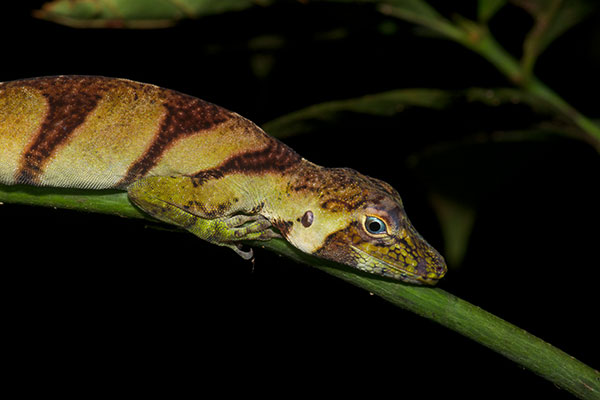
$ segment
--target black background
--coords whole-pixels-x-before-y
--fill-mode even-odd
[[[106,216],[4,204],[0,209],[2,227],[4,315],[3,322],[13,379],[24,393],[35,390],[80,393],[164,394],[173,397],[180,392],[258,395],[357,395],[431,398],[435,396],[537,398],[571,398],[569,394],[476,343],[314,269],[258,249],[254,267],[226,249],[209,245],[188,234],[150,229],[142,222]],[[466,88],[507,85],[502,76],[484,61],[455,44],[412,35],[411,26],[400,23],[397,34],[383,37],[376,29],[384,18],[370,7],[289,2],[273,7],[183,22],[174,28],[157,30],[77,30],[30,18],[30,11],[42,2],[24,2],[2,13],[2,81],[60,73],[117,76],[155,84],[198,96],[244,115],[259,124],[311,104],[402,87]],[[465,261],[460,269],[450,271],[440,287],[525,329],[594,367],[598,368],[598,203],[598,154],[588,146],[573,140],[502,147],[493,160],[510,166],[515,171],[484,198]],[[365,129],[365,123],[299,137],[285,141],[306,158],[325,166],[346,166],[386,180],[399,189],[414,225],[432,244],[442,249],[441,232],[427,198],[428,183],[403,160],[444,135],[460,135],[461,123],[447,116],[437,121],[410,114],[401,124],[401,130],[430,136],[380,134],[385,128]],[[580,110],[593,117],[598,115],[600,19],[595,15],[560,39],[540,60],[537,74]],[[509,48],[516,51],[530,19],[512,7],[501,16],[513,22],[508,26],[497,26]],[[252,39],[267,35],[283,38],[284,45],[273,50],[250,47]],[[269,73],[261,78],[252,67],[266,59]],[[486,114],[473,115],[470,123],[484,125]],[[347,29],[343,39],[328,34],[340,27]],[[473,15],[472,2],[462,2],[464,14]]]

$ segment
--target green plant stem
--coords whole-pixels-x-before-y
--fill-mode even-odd
[[[357,274],[323,262],[306,260],[306,262],[326,272],[371,292],[400,307],[432,320],[479,343],[504,356],[552,382],[582,399],[600,399],[600,373],[563,352],[550,344],[507,322],[441,289],[411,286],[383,280],[361,274]],[[269,247],[289,256],[283,248],[277,249],[273,244]]]
[[[522,89],[530,93],[535,95],[552,106],[560,113],[567,117],[586,134],[585,139],[600,152],[600,126],[596,124],[580,113],[555,92],[530,73],[525,72],[521,63],[507,52],[493,37],[486,29],[478,26],[478,35],[466,34],[461,37],[459,41],[464,45],[479,54],[491,63],[511,81]]]
[[[549,344],[521,329],[441,289],[408,285],[361,273],[342,265],[322,260],[303,253],[281,239],[272,241],[251,243],[287,256],[296,261],[308,264],[366,290],[400,307],[432,320],[482,344],[551,381],[560,387],[583,399],[600,399],[600,373]],[[6,202],[39,205],[105,213],[134,218],[148,218],[130,203],[124,193],[113,191],[60,190],[20,186],[13,187],[0,185],[0,202]]]
[[[520,63],[498,43],[486,28],[467,20],[460,20],[464,30],[462,35],[456,35],[451,37],[466,47],[477,53],[493,65],[502,73],[514,84],[530,93],[534,94],[553,106],[559,111],[564,113],[572,117],[575,110],[557,94],[543,83],[533,76],[527,79]]]
[[[600,127],[588,118],[580,113],[555,92],[534,76],[528,68],[533,68],[532,60],[525,60],[525,66],[503,48],[495,39],[485,25],[460,17],[456,18],[456,23],[451,22],[440,16],[425,18],[413,15],[398,7],[389,6],[384,4],[379,7],[380,11],[391,16],[424,26],[474,51],[492,64],[514,84],[524,90],[538,97],[552,106],[561,114],[568,118],[582,131],[584,139],[600,152]]]
[[[534,25],[525,39],[523,45],[523,53],[521,63],[523,73],[526,79],[528,79],[532,77],[536,60],[543,49],[543,44],[541,40],[548,29],[561,6],[563,0],[550,0],[546,8],[536,16]]]

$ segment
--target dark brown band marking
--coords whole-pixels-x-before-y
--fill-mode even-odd
[[[364,200],[351,203],[347,201],[340,199],[336,198],[328,199],[321,203],[321,208],[332,212],[351,211],[356,209],[364,204]]]
[[[297,165],[302,159],[296,152],[278,140],[272,139],[266,147],[258,150],[241,153],[231,157],[218,166],[214,168],[196,173],[192,177],[195,186],[199,186],[208,180],[220,178],[228,174],[235,173],[259,174],[269,172],[283,172]]]
[[[326,237],[321,247],[317,249],[313,252],[313,255],[332,260],[352,266],[356,265],[355,255],[349,245],[349,241],[356,243],[361,240],[357,233],[356,233],[359,228],[358,223],[355,221],[343,229],[335,232]]]
[[[164,89],[165,99],[163,105],[167,111],[160,125],[157,135],[146,152],[132,164],[121,183],[125,185],[147,174],[157,163],[168,146],[179,138],[191,134],[209,130],[222,123],[232,118],[236,118],[234,114],[222,108],[194,97]]]
[[[20,167],[15,176],[16,183],[31,184],[37,183],[45,164],[52,156],[65,142],[75,129],[84,122],[86,117],[95,108],[103,93],[107,88],[107,79],[97,79],[90,77],[72,77],[63,76],[57,77],[39,78],[21,81],[21,85],[36,88],[47,99],[48,105],[47,113],[38,133],[23,153]]]
[[[45,165],[94,109],[109,89],[133,91],[134,100],[142,99],[146,101],[159,102],[165,107],[166,112],[154,141],[143,155],[132,164],[121,184],[129,183],[147,173],[158,161],[166,148],[177,138],[193,133],[207,130],[232,118],[242,118],[222,108],[188,95],[146,84],[120,79],[91,76],[53,76],[4,83],[4,87],[17,86],[25,86],[35,88],[47,99],[48,105],[47,113],[38,133],[22,154],[21,164],[15,178],[17,183],[37,184]]]
[[[273,226],[277,229],[284,238],[288,238],[290,231],[293,226],[293,222],[280,219],[278,219],[272,222]]]

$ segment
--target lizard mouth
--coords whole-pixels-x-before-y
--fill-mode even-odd
[[[434,285],[445,275],[446,267],[443,257],[433,250],[433,257],[424,258],[420,257],[407,263],[396,260],[387,260],[384,258],[392,258],[379,252],[371,253],[351,244],[350,248],[354,251],[356,263],[355,268],[367,272],[402,281],[408,283]]]

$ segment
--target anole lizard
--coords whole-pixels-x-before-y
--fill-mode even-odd
[[[167,89],[123,79],[88,76],[55,76],[0,83],[0,184],[21,184],[65,188],[127,190],[129,199],[144,212],[160,220],[186,229],[201,238],[215,244],[230,247],[247,260],[252,257],[252,250],[242,250],[242,240],[266,240],[281,236],[304,252],[387,277],[417,284],[434,284],[447,272],[443,257],[419,235],[407,218],[399,194],[390,185],[347,168],[325,168],[307,161],[283,143],[269,136],[253,123],[237,114],[202,100]]]

